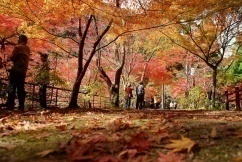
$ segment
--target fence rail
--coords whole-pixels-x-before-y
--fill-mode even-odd
[[[62,108],[67,107],[70,99],[71,93],[72,91],[69,89],[62,88],[51,86],[47,86],[47,107],[52,108],[50,107],[55,107]],[[108,107],[110,106],[110,102],[109,97],[105,97],[97,95],[93,95],[82,92],[79,92],[78,96],[78,103],[81,107],[94,108],[103,108]],[[40,107],[39,100],[39,86],[38,84],[26,82],[25,84],[26,94],[26,107],[33,109],[34,108]],[[7,102],[6,101],[7,93],[6,94],[7,89],[6,85],[7,79],[5,78],[1,78],[1,84],[5,86],[0,87],[1,91],[1,92],[0,96],[2,105]]]

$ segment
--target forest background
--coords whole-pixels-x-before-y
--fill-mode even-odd
[[[0,56],[5,62],[17,41],[17,35],[24,34],[28,36],[31,50],[31,59],[27,78],[27,82],[34,82],[36,73],[35,68],[40,62],[40,53],[48,53],[51,65],[51,85],[72,89],[68,108],[78,108],[80,97],[78,91],[84,91],[91,95],[96,95],[108,97],[112,94],[110,90],[113,85],[118,85],[118,92],[119,96],[113,105],[122,107],[125,86],[130,82],[134,88],[141,81],[145,82],[146,92],[146,100],[158,93],[163,100],[165,95],[178,103],[180,110],[174,111],[150,110],[136,111],[110,108],[101,110],[91,109],[74,110],[67,113],[61,110],[56,112],[42,111],[20,113],[16,112],[12,113],[1,111],[0,115],[0,160],[5,161],[139,161],[173,161],[241,161],[242,157],[241,132],[241,112],[227,111],[187,111],[187,109],[198,109],[219,110],[224,109],[222,102],[225,89],[233,90],[235,86],[240,86],[242,69],[241,62],[241,39],[242,0],[211,0],[207,1],[199,0],[194,1],[188,0],[69,0],[0,0]],[[1,76],[6,77],[6,69],[2,69]]]
[[[181,108],[208,108],[212,99],[211,107],[220,109],[221,96],[228,87],[239,86],[241,70],[240,62],[241,58],[241,1],[232,1],[226,2],[213,0],[208,2],[198,1],[193,2],[187,1],[142,1],[138,0],[132,2],[119,0],[113,1],[80,1],[68,0],[64,1],[54,0],[31,0],[23,1],[5,0],[0,3],[0,18],[1,24],[0,31],[1,57],[5,61],[10,54],[18,34],[26,34],[29,38],[29,45],[32,51],[28,81],[33,81],[35,76],[34,67],[39,61],[39,52],[48,54],[51,62],[52,70],[52,84],[72,89],[72,93],[68,107],[78,107],[78,93],[80,89],[85,89],[91,94],[110,96],[109,90],[113,84],[118,84],[118,90],[122,95],[126,84],[131,83],[134,87],[141,81],[145,82],[147,100],[155,94],[166,95],[177,101]]]

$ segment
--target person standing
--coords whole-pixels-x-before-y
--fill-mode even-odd
[[[137,98],[136,103],[136,109],[142,109],[143,108],[144,100],[144,93],[145,93],[144,89],[143,82],[139,82],[141,83],[136,87],[136,94]]]
[[[154,109],[158,108],[158,99],[157,95],[154,95]]]
[[[39,69],[39,72],[35,79],[39,86],[39,101],[42,108],[47,108],[46,94],[47,92],[47,85],[49,84],[50,80],[50,70],[48,58],[48,55],[44,53],[40,53],[41,61],[41,65]]]
[[[8,111],[9,110],[14,110],[15,102],[15,94],[17,89],[17,94],[19,103],[18,108],[19,110],[24,111],[25,104],[25,100],[26,94],[24,85],[30,57],[30,49],[27,45],[28,38],[24,35],[20,35],[18,39],[18,43],[14,48],[9,60],[13,62],[13,66],[12,67],[9,71],[9,85],[10,89],[8,93],[7,103],[6,103]]]
[[[169,105],[170,109],[173,109],[174,105],[172,100]]]
[[[130,108],[131,102],[131,100],[133,96],[132,92],[133,88],[132,90],[131,85],[130,83],[125,89],[125,95],[126,103],[126,107],[127,109]]]
[[[151,95],[150,100],[150,108],[153,109],[154,107],[154,99]]]

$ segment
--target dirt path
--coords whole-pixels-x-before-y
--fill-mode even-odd
[[[1,111],[0,116],[0,161],[85,161],[118,161],[122,162],[129,161],[150,162],[148,161],[169,162],[183,161],[202,162],[233,162],[242,161],[242,112],[226,111],[192,111],[170,110],[141,110],[143,111],[115,109],[110,108],[106,110],[90,110],[67,111],[63,110],[51,111],[44,111],[20,113],[12,113]]]

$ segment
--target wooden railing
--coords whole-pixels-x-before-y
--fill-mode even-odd
[[[235,90],[231,92],[227,91],[225,91],[225,106],[226,110],[229,110],[229,106],[231,102],[235,102],[235,109],[237,110],[241,110],[241,104],[240,106],[241,99],[241,95],[242,89],[238,88],[240,87],[235,87]]]
[[[63,108],[68,106],[72,91],[69,89],[62,88],[51,86],[47,86],[47,107],[56,107]],[[99,96],[97,95],[93,95],[81,92],[79,92],[78,99],[78,105],[82,106],[80,107],[93,108],[102,108],[110,106],[110,102],[108,97]],[[38,102],[37,97],[38,99],[38,85],[29,83],[26,83],[27,86],[30,86],[29,90],[26,92],[29,92],[29,99],[32,103],[31,102],[31,107],[36,107],[36,100],[38,104]],[[31,92],[32,90],[32,94]]]
[[[47,107],[52,108],[50,107],[55,107],[62,108],[67,107],[70,99],[71,93],[72,91],[69,89],[62,88],[51,86],[47,86]],[[105,97],[97,95],[93,95],[82,92],[79,92],[78,99],[78,103],[81,107],[92,108],[102,108],[109,107],[110,105],[110,101],[108,97]],[[39,100],[39,88],[38,84],[26,82],[25,84],[26,96],[26,107],[31,108],[35,108],[40,107]],[[1,101],[2,104],[6,102],[6,96],[7,95],[3,96],[0,95]],[[7,82],[7,79],[5,79],[1,78],[1,81]]]

